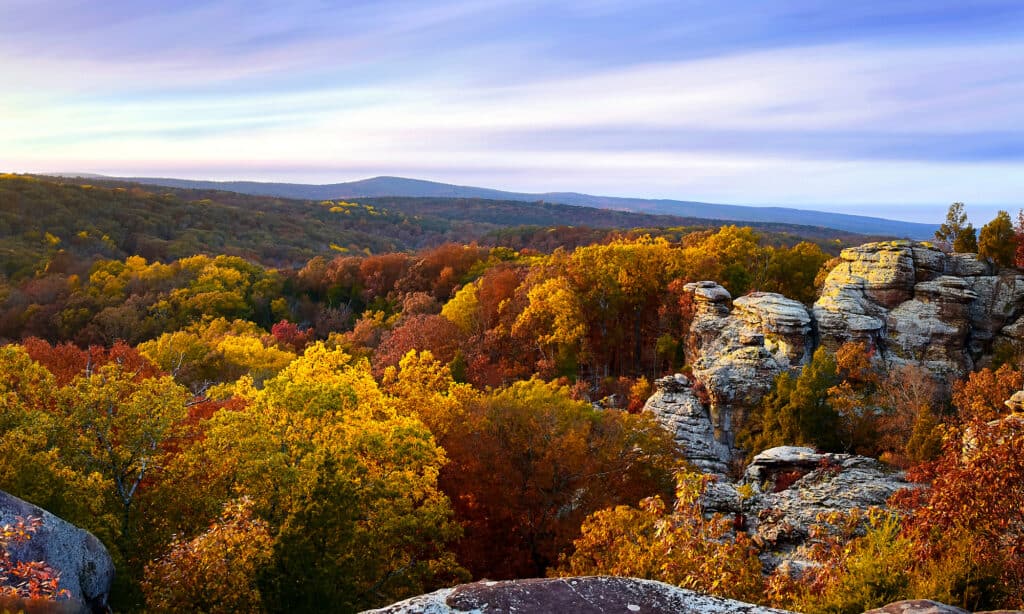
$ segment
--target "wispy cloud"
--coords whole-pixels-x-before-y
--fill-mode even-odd
[[[151,9],[148,3],[54,3],[11,0],[0,11],[0,72],[8,86],[0,92],[0,166],[17,170],[64,170],[205,177],[337,181],[375,174],[403,174],[528,191],[569,190],[765,204],[860,205],[875,203],[934,203],[933,218],[953,199],[1008,206],[1024,191],[1024,105],[1024,39],[1013,25],[1024,25],[1024,8],[1014,2],[871,2],[839,5],[823,1],[749,2],[743,11],[720,3],[598,0],[553,4],[527,1],[422,3],[406,2],[188,2]]]

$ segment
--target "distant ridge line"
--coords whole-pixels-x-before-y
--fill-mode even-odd
[[[601,196],[570,192],[524,193],[398,177],[382,176],[357,181],[328,184],[309,184],[245,181],[216,181],[145,177],[117,177],[89,174],[69,173],[56,176],[126,181],[177,188],[222,190],[252,195],[311,200],[382,197],[476,198],[484,199],[529,202],[542,201],[561,204],[734,222],[765,222],[817,226],[870,235],[884,235],[914,239],[931,239],[937,225],[910,222],[874,217],[770,206],[766,207],[720,204],[668,199],[648,199]]]

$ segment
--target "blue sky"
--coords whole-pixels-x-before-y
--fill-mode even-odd
[[[356,2],[230,0],[206,2],[0,0],[0,170],[289,181],[327,183],[387,174],[529,192],[560,191],[801,207],[938,222],[952,200],[964,201],[973,220],[984,224],[999,207],[1016,212],[1024,194],[1024,1],[660,1],[655,0]]]

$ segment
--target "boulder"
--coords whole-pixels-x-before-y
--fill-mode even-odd
[[[17,517],[37,517],[42,519],[42,525],[27,542],[11,545],[8,549],[15,561],[43,561],[60,574],[59,586],[69,591],[71,598],[85,604],[87,611],[106,611],[109,593],[114,576],[114,565],[106,549],[100,541],[90,533],[71,524],[38,507],[0,490],[0,524],[12,524]]]
[[[734,300],[731,316],[742,323],[741,332],[755,333],[762,337],[763,345],[784,368],[799,365],[809,360],[813,350],[811,340],[811,316],[804,304],[775,293],[755,292]]]
[[[366,612],[380,614],[465,614],[487,612],[519,612],[537,614],[595,613],[688,614],[720,614],[735,613],[758,614],[784,614],[784,611],[698,593],[652,580],[602,576],[548,579],[511,580],[498,582],[482,581],[441,590]]]
[[[1024,411],[1024,390],[1013,393],[1009,399],[1004,402],[1007,407],[1013,412],[1020,412]]]

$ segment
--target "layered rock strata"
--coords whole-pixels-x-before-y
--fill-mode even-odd
[[[861,341],[876,351],[878,358],[892,364],[919,363],[940,376],[960,376],[969,371],[992,350],[993,344],[999,337],[1008,342],[1020,342],[1023,326],[1017,321],[1024,310],[1024,277],[1013,271],[998,271],[972,254],[947,254],[928,244],[906,241],[893,241],[868,244],[844,250],[839,257],[843,260],[829,273],[813,312],[822,344],[834,348],[846,341]]]

